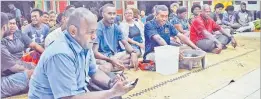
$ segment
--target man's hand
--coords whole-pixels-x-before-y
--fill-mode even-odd
[[[136,53],[131,53],[131,56],[130,65],[134,67],[135,70],[138,70],[138,57]]]
[[[177,37],[175,37],[174,40],[177,44],[182,45],[181,40]]]
[[[115,97],[117,96],[121,96],[125,94],[134,88],[136,87],[132,85],[128,86],[126,86],[129,82],[125,80],[121,77],[118,75],[117,75],[115,84],[113,86],[110,90],[111,90]]]
[[[236,40],[232,37],[231,42],[232,45],[235,49],[237,45],[237,44]]]
[[[119,60],[114,58],[110,58],[110,63],[114,66],[119,67],[121,69],[125,69],[124,64]]]

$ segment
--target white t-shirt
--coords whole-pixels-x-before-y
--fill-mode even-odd
[[[59,38],[64,36],[64,34],[61,29],[61,27],[60,27],[56,29],[50,33],[49,33],[45,39],[45,48],[47,48],[50,44],[51,43]]]

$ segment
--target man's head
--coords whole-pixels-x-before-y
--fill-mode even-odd
[[[176,12],[179,7],[179,4],[177,3],[173,3],[170,5],[170,9],[171,9],[173,13],[177,13]]]
[[[241,10],[241,11],[245,12],[246,10],[246,4],[247,3],[243,2],[240,4]]]
[[[143,10],[142,9],[140,13],[141,17],[144,17],[146,12]]]
[[[9,14],[8,16],[9,22],[9,26],[8,24],[9,29],[9,33],[12,34],[16,31],[17,31],[18,27],[17,28],[15,17],[13,15]]]
[[[64,9],[67,10],[71,8],[75,8],[75,6],[73,5],[69,5]]]
[[[220,14],[222,11],[224,7],[225,6],[221,3],[217,3],[219,4],[216,4],[214,8],[216,13]]]
[[[193,4],[192,8],[191,9],[191,13],[193,13],[195,15],[199,15],[201,12],[201,6],[198,4]]]
[[[32,23],[31,21],[32,25],[36,25],[41,23],[41,17],[43,14],[42,10],[38,9],[33,9],[31,12],[31,19]]]
[[[76,8],[69,17],[67,25],[67,29],[70,34],[78,43],[81,46],[85,49],[91,49],[93,44],[96,37],[97,21],[97,16],[90,11],[85,8]]]
[[[9,9],[13,10],[15,8],[14,4],[10,3],[11,4],[8,4]]]
[[[61,22],[61,26],[63,30],[65,28],[70,15],[72,14],[75,9],[75,8],[72,7],[72,8],[65,10],[65,11],[62,15]]]
[[[155,9],[156,15],[156,19],[158,23],[162,26],[165,24],[168,19],[168,16],[169,12],[167,6],[163,5],[157,5],[157,8]]]
[[[8,27],[8,18],[7,14],[6,14],[2,12],[1,13],[1,34],[0,39],[2,39],[3,35],[5,35],[8,30],[9,30]]]
[[[125,11],[124,16],[125,16],[125,20],[132,20],[133,18],[133,10],[131,8],[127,8]]]
[[[210,6],[208,4],[204,4],[202,7],[202,13],[203,17],[208,18],[210,16],[211,10]]]
[[[185,7],[179,7],[176,12],[177,12],[177,14],[180,18],[185,19],[187,16],[187,8]]]
[[[230,5],[229,7],[228,5],[226,9],[225,9],[229,15],[233,14],[234,12],[234,6]]]
[[[50,12],[49,10],[49,21],[56,21],[56,13],[55,12],[51,10]]]
[[[116,16],[116,9],[114,5],[112,4],[105,4],[101,9],[101,11],[100,9],[104,22],[105,22],[109,24],[113,24],[114,22],[114,20]]]
[[[49,14],[47,12],[43,12],[43,14],[41,18],[43,23],[46,24],[48,24],[49,20]]]
[[[29,20],[23,19],[22,21],[22,25],[25,26],[29,24],[28,21]]]

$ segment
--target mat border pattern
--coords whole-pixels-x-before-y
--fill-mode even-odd
[[[236,58],[241,57],[250,53],[257,51],[257,49],[252,49],[254,50],[251,50],[242,54],[235,56],[231,58],[226,59],[222,61],[215,63],[205,67],[203,70],[203,68],[194,70],[192,70],[189,72],[180,76],[173,78],[164,81],[154,85],[154,86],[144,89],[139,92],[132,94],[125,98],[122,99],[131,99],[133,97],[139,96],[146,93],[147,92],[148,92],[161,87],[169,83],[171,83],[175,81],[180,80],[189,76],[193,73],[197,73],[205,70],[211,67],[213,67],[225,62],[229,61]]]

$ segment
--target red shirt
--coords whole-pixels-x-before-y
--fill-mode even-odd
[[[206,38],[203,33],[203,30],[207,30],[209,32],[213,34],[213,31],[216,31],[221,29],[219,25],[212,19],[211,18],[203,19],[201,15],[200,15],[196,17],[195,16],[195,20],[194,18],[191,24],[190,31],[190,40],[195,44],[200,40],[204,39]]]

